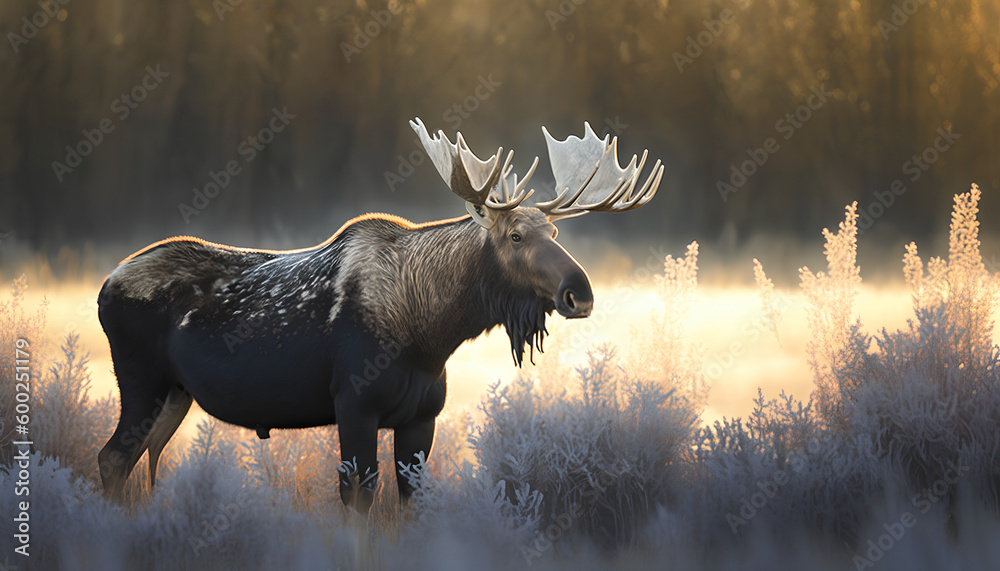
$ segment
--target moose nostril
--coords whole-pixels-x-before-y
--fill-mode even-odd
[[[576,308],[574,297],[572,290],[566,290],[563,297],[565,305],[571,310]]]

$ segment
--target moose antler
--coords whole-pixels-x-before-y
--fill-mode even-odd
[[[502,166],[498,163],[504,149],[500,146],[496,153],[485,161],[479,159],[469,148],[461,133],[456,133],[456,143],[452,143],[441,129],[435,135],[429,135],[424,124],[418,117],[409,122],[439,173],[454,193],[467,201],[470,213],[482,224],[487,215],[481,207],[493,210],[509,210],[515,208],[535,192],[524,188],[529,180],[538,164],[537,156],[523,181],[518,182],[516,173],[511,176],[513,151],[509,152]],[[512,195],[509,187],[515,188]],[[501,193],[493,194],[499,188]]]
[[[649,202],[656,193],[663,171],[661,163],[658,159],[643,186],[635,193],[635,187],[648,155],[646,150],[636,166],[637,157],[633,155],[631,162],[623,169],[619,166],[617,156],[617,137],[609,140],[609,135],[600,140],[586,121],[585,134],[582,139],[570,134],[564,141],[558,141],[543,127],[556,186],[557,197],[551,201],[536,203],[535,207],[545,212],[552,221],[581,215],[592,211],[621,212],[637,208]]]

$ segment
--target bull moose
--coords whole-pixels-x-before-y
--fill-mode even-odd
[[[144,451],[148,450],[150,485],[154,486],[158,458],[195,399],[207,413],[226,422],[256,430],[261,439],[271,430],[338,424],[341,449],[340,492],[344,503],[365,514],[371,505],[377,477],[377,429],[393,428],[398,490],[404,502],[415,491],[399,469],[432,447],[436,419],[446,400],[446,361],[460,344],[498,326],[506,327],[515,363],[520,367],[526,350],[542,349],[546,317],[554,310],[566,318],[589,317],[595,300],[587,273],[556,240],[555,221],[593,211],[620,212],[643,206],[654,196],[664,170],[658,160],[642,186],[636,188],[647,154],[621,168],[617,158],[617,139],[599,138],[585,122],[585,136],[556,140],[543,128],[558,195],[552,201],[520,206],[534,191],[524,190],[538,163],[537,156],[523,180],[511,173],[512,151],[502,163],[502,147],[486,161],[478,159],[459,132],[453,144],[441,130],[431,137],[419,117],[411,122],[431,161],[453,192],[466,201],[468,216],[419,224],[388,214],[366,214],[349,221],[327,240],[314,247],[287,251],[235,248],[185,236],[158,241],[123,260],[104,282],[98,301],[100,322],[108,338],[120,392],[121,412],[117,429],[97,456],[106,497],[121,499],[128,476]]]

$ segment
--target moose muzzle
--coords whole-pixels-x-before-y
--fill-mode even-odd
[[[555,297],[556,309],[559,314],[567,318],[584,318],[590,316],[594,302],[593,293],[589,279],[585,272],[581,269],[565,275],[559,286]]]

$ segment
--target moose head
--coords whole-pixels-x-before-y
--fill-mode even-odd
[[[529,206],[521,206],[535,191],[525,189],[538,164],[537,156],[521,181],[510,164],[514,154],[511,150],[502,164],[503,147],[486,160],[479,159],[470,149],[461,133],[456,133],[456,142],[452,143],[442,130],[431,136],[420,119],[416,118],[410,123],[439,173],[454,193],[466,201],[466,208],[473,220],[487,232],[487,241],[495,252],[506,279],[529,286],[539,298],[550,300],[556,311],[565,318],[581,318],[590,316],[594,302],[593,292],[586,272],[556,240],[558,232],[554,224],[559,220],[578,216],[591,212],[623,212],[637,208],[649,202],[655,196],[664,168],[658,159],[643,185],[636,189],[647,155],[645,150],[640,160],[635,154],[625,169],[619,165],[617,157],[617,137],[599,138],[587,122],[583,139],[572,135],[559,142],[543,126],[557,194],[554,199]]]

